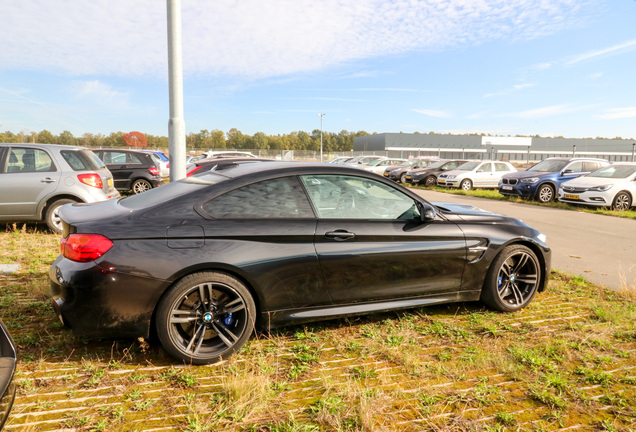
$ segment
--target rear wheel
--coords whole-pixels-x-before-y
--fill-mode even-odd
[[[435,186],[437,183],[437,178],[434,176],[427,176],[425,180],[425,185],[428,186]]]
[[[137,179],[132,183],[132,187],[131,188],[134,193],[137,194],[144,192],[148,190],[152,189],[152,185],[148,180],[142,179]]]
[[[460,184],[460,188],[465,191],[471,190],[473,186],[473,184],[471,180],[469,179],[463,179]]]
[[[240,349],[252,334],[256,313],[254,301],[248,289],[237,279],[227,274],[215,272],[202,272],[186,276],[169,290],[157,307],[156,322],[157,336],[166,350],[173,356],[190,364],[204,364],[216,362],[225,359]]]
[[[524,245],[511,245],[504,248],[492,263],[488,271],[482,292],[481,300],[493,309],[509,312],[516,311],[528,305],[537,292],[542,276],[542,271],[538,259],[533,251]]]
[[[547,185],[541,185],[538,190],[536,195],[537,201],[541,202],[542,203],[547,203],[553,200],[555,196],[555,192],[552,186],[545,184]]]
[[[53,232],[57,234],[61,234],[63,229],[62,220],[60,219],[59,212],[60,209],[63,205],[77,202],[71,199],[60,199],[55,201],[48,206],[45,215],[45,221],[49,229]]]
[[[619,211],[625,211],[630,209],[632,203],[631,196],[626,191],[620,191],[615,197],[612,204],[612,209]]]

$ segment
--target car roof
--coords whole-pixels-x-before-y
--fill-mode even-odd
[[[353,167],[344,165],[315,162],[285,162],[276,161],[268,163],[259,163],[239,164],[233,167],[220,171],[201,173],[202,178],[210,173],[215,173],[226,177],[233,178],[258,174],[269,174],[273,175],[286,174],[336,174],[364,176],[369,178],[378,179],[377,174],[372,173]]]
[[[17,146],[31,148],[46,148],[55,149],[76,150],[94,150],[87,147],[80,146],[76,146],[57,144],[31,143],[0,143],[0,147],[12,147]]]
[[[208,158],[198,160],[193,163],[198,166],[202,165],[213,164],[229,164],[233,162],[248,161],[252,162],[267,161],[275,161],[272,159],[261,158],[245,157],[224,157],[220,158],[216,157]]]

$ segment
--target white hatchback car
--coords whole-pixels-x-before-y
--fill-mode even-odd
[[[559,189],[559,201],[586,205],[611,207],[616,210],[622,211],[627,210],[636,205],[635,199],[636,195],[636,163],[616,163],[597,170],[589,174],[563,183]]]
[[[498,161],[469,161],[457,167],[457,169],[440,174],[437,181],[437,186],[448,187],[459,187],[464,190],[469,190],[475,187],[490,188],[497,188],[500,178],[506,174],[517,171],[512,164],[508,162]]]

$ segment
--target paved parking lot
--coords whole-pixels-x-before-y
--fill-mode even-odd
[[[429,201],[469,204],[490,211],[518,218],[546,234],[550,245],[553,251],[552,264],[553,269],[583,276],[594,283],[616,289],[626,286],[636,287],[636,221],[632,220],[601,215],[552,208],[443,193],[426,190],[415,190],[419,194]]]

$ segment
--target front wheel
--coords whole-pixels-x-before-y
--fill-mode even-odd
[[[48,206],[45,215],[45,221],[48,227],[53,233],[57,234],[61,234],[63,230],[62,220],[59,215],[59,210],[63,205],[71,203],[75,203],[76,201],[69,199],[59,199]]]
[[[407,183],[407,179],[406,178],[407,174],[406,173],[402,173],[400,177],[400,181],[402,184],[406,184]]]
[[[473,186],[472,181],[469,179],[463,179],[460,184],[460,188],[465,191],[471,190]]]
[[[425,180],[425,185],[431,187],[431,186],[435,186],[437,183],[437,178],[434,176],[427,176]]]
[[[481,300],[493,309],[508,312],[517,311],[528,305],[535,295],[542,279],[542,271],[536,254],[526,246],[520,245],[511,245],[504,248],[491,264],[487,274],[481,296]]]
[[[612,206],[613,209],[619,211],[626,211],[630,209],[631,205],[631,196],[626,192],[621,190],[616,196],[613,201]]]
[[[133,182],[133,183],[131,188],[134,193],[137,194],[144,192],[148,190],[152,189],[152,185],[148,180],[142,179],[138,179]]]
[[[253,333],[256,313],[254,301],[248,289],[237,279],[227,274],[215,272],[202,272],[186,276],[173,286],[159,303],[156,316],[157,335],[163,346],[172,356],[189,364],[206,364],[216,362],[228,357],[240,349]]]
[[[548,185],[543,185],[538,189],[536,197],[538,201],[542,203],[547,203],[553,200],[555,196],[555,192],[552,186]]]

